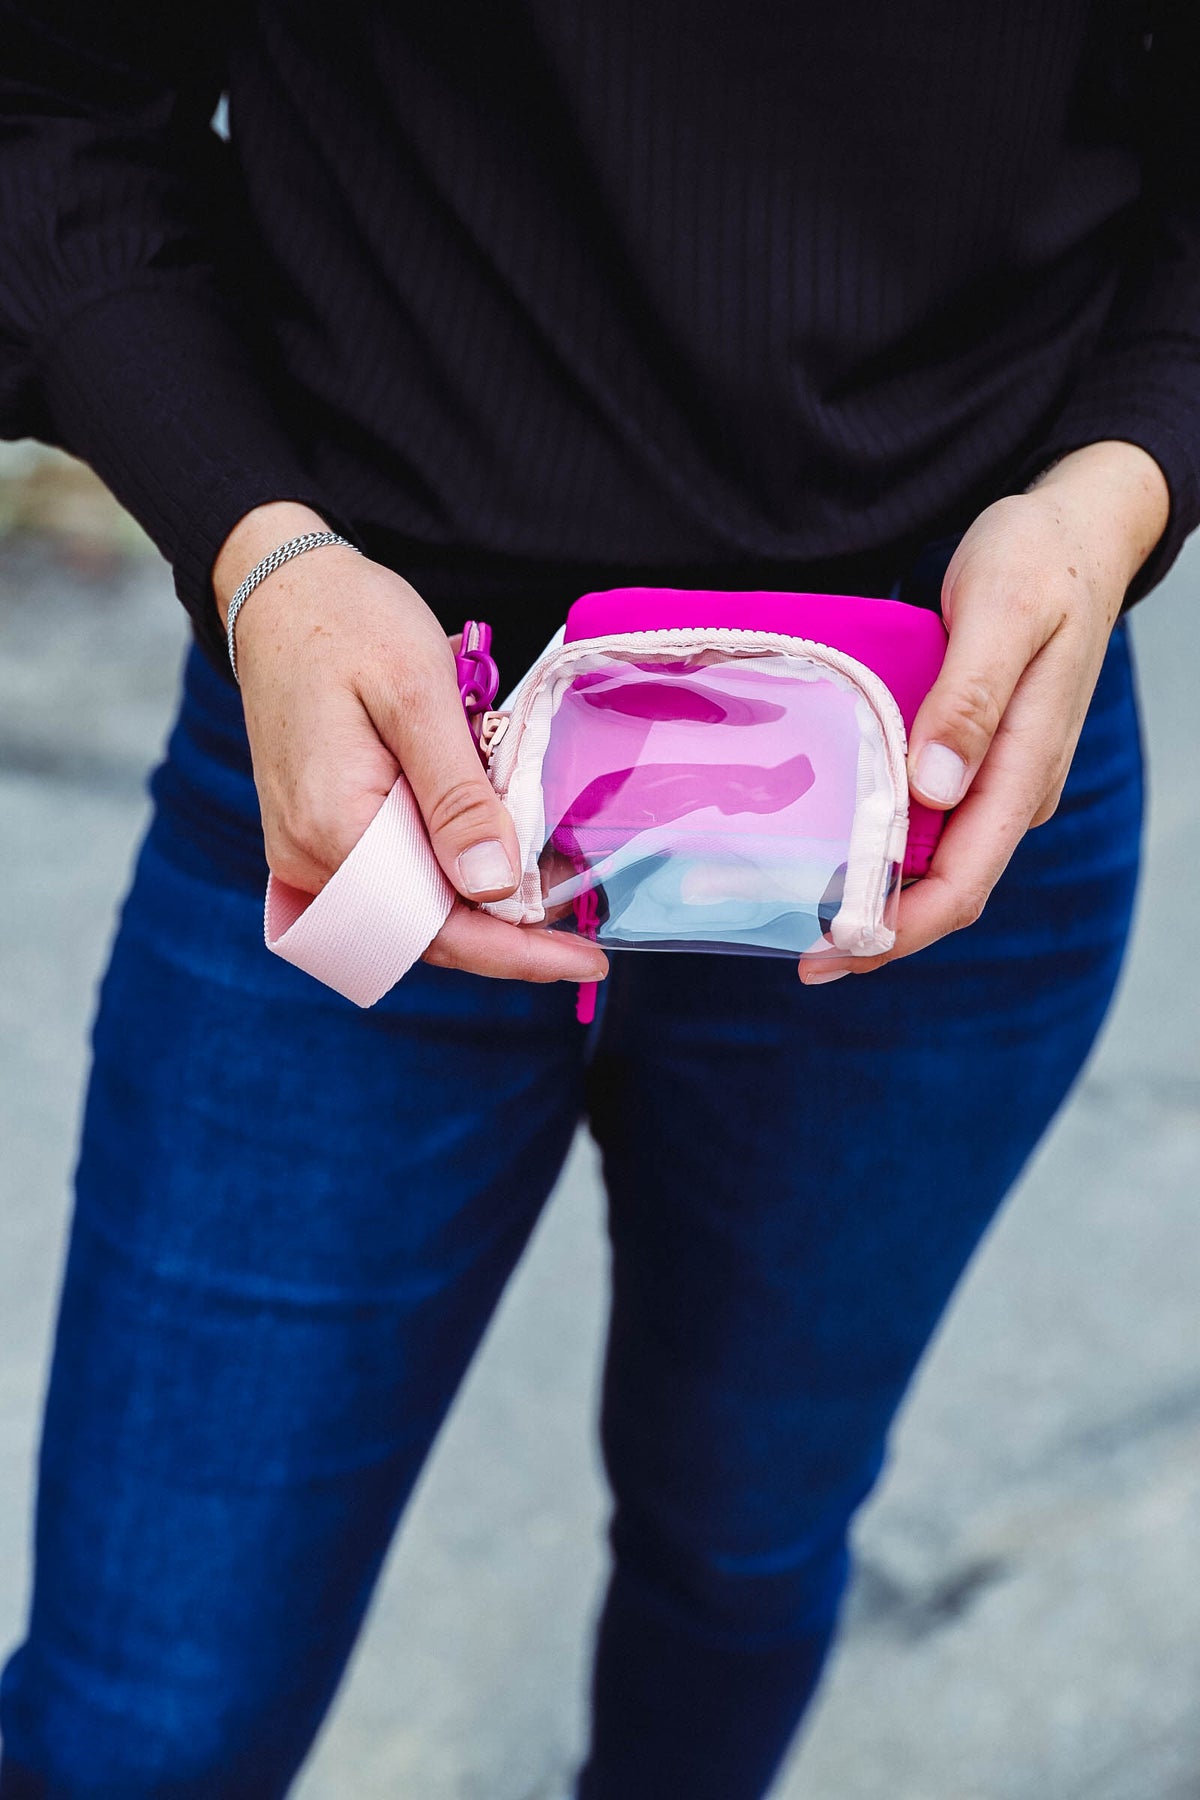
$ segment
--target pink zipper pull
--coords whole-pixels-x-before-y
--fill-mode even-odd
[[[599,903],[594,889],[589,887],[578,894],[573,902],[578,933],[594,942],[597,938],[600,915]],[[577,991],[576,1014],[577,1021],[585,1026],[591,1024],[595,1019],[598,985],[595,981],[580,984]]]
[[[483,715],[491,708],[499,690],[499,671],[491,653],[492,633],[489,625],[481,621],[469,621],[464,624],[461,635],[461,646],[455,658],[457,679],[461,700],[473,735],[478,746]]]

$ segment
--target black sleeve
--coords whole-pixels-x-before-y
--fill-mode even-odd
[[[313,483],[281,422],[272,362],[238,279],[239,189],[228,146],[211,127],[237,17],[235,6],[86,0],[0,0],[0,436],[32,436],[65,448],[89,463],[150,535],[174,569],[177,590],[206,645],[222,655],[219,621],[211,591],[211,566],[226,535],[250,507],[274,499],[303,500],[347,530]]]
[[[1027,479],[1056,457],[1095,441],[1120,438],[1143,447],[1162,467],[1170,493],[1170,516],[1164,536],[1133,584],[1129,598],[1135,601],[1158,583],[1175,560],[1187,535],[1200,523],[1200,0],[1163,0],[1146,14],[1145,31],[1126,54],[1146,56],[1136,101],[1136,133],[1145,179],[1127,267],[1104,333],[1049,430],[1023,469]]]

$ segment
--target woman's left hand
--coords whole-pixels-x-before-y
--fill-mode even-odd
[[[1026,830],[1048,821],[1057,807],[1115,621],[1131,581],[1159,539],[1168,519],[1169,495],[1160,467],[1143,449],[1123,441],[1106,441],[1071,453],[1047,471],[1027,493],[1000,499],[981,514],[960,542],[943,580],[942,611],[950,636],[943,670],[916,717],[910,739],[909,780],[912,796],[938,809],[955,809],[944,828],[929,874],[903,891],[895,948],[885,956],[858,958],[825,954],[800,959],[800,978],[810,984],[843,972],[867,973],[974,922]]]

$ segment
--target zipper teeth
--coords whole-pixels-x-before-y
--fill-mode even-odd
[[[815,651],[836,671],[853,678],[872,706],[882,730],[885,752],[897,799],[908,792],[902,752],[897,754],[896,743],[906,746],[906,732],[898,704],[880,676],[851,655],[819,641],[754,629],[730,628],[700,628],[693,632],[672,627],[622,634],[622,651],[630,652],[642,647],[663,649],[676,642],[684,649],[695,649],[695,639],[704,637],[704,647],[734,646],[748,639],[788,645],[787,652],[805,655]],[[494,786],[500,798],[505,797],[515,762],[516,752],[532,705],[547,679],[575,657],[583,658],[599,640],[580,640],[557,648],[550,657],[531,670],[517,694],[508,725],[496,747],[497,768]],[[896,736],[886,728],[890,721]]]

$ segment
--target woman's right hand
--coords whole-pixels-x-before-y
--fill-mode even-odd
[[[486,778],[461,705],[451,644],[428,606],[403,578],[347,548],[332,546],[294,558],[260,584],[239,614],[236,627],[238,667],[269,866],[276,878],[307,893],[318,893],[363,834],[402,770],[411,786],[440,865],[460,897],[423,960],[491,976],[541,981],[595,981],[607,974],[607,961],[595,944],[539,928],[508,925],[466,903],[503,898],[515,890],[519,865],[513,825]],[[329,527],[319,515],[298,503],[277,502],[254,509],[231,533],[214,564],[213,583],[222,619],[237,585],[262,557],[293,535]]]

